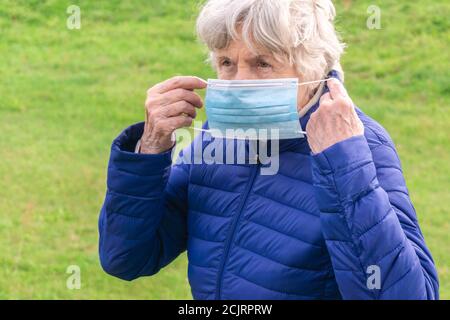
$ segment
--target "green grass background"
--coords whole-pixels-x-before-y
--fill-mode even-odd
[[[111,140],[127,125],[143,120],[143,104],[147,87],[175,75],[195,75],[206,78],[215,76],[205,61],[206,52],[195,40],[194,25],[199,3],[193,0],[76,1],[46,0],[2,0],[0,11],[0,299],[150,299],[191,298],[186,275],[186,257],[185,253],[154,277],[125,282],[106,275],[100,268],[97,253],[97,221],[105,190],[106,167]],[[410,191],[427,243],[431,250],[439,270],[442,298],[450,299],[449,207],[450,203],[449,110],[450,95],[449,72],[449,5],[447,0],[377,1],[335,1],[338,11],[337,25],[348,47],[343,63],[346,74],[346,84],[355,102],[367,113],[388,129],[397,145]],[[66,285],[66,267],[73,264],[81,267],[82,285],[81,290],[67,290]],[[367,9],[370,4],[380,5],[382,12],[382,30],[366,29]],[[67,6],[74,3],[81,7],[82,30],[66,29]]]

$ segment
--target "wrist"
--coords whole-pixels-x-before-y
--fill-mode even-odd
[[[143,154],[158,154],[166,152],[174,147],[175,143],[175,139],[169,139],[168,141],[164,141],[153,139],[145,139],[143,136],[139,141],[136,147],[137,152]]]
[[[138,152],[142,154],[160,154],[168,151],[172,148],[174,147],[175,143],[173,143],[173,144],[166,147],[156,146],[148,146],[141,144]]]

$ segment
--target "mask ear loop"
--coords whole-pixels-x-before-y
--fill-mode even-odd
[[[297,84],[299,87],[301,86],[320,83],[326,82],[332,78],[325,78],[327,79],[312,81],[299,83]],[[300,130],[296,132],[302,134],[306,136],[307,134],[307,132],[302,130]]]
[[[320,83],[325,82],[331,79],[332,78],[325,78],[327,79],[313,81],[298,83],[298,86],[302,86],[312,84]]]
[[[192,130],[200,132],[205,132],[210,133],[211,130],[209,129],[203,129],[194,127],[190,127],[190,129],[194,129]]]
[[[311,84],[322,83],[326,82],[332,78],[330,77],[322,80],[312,81],[308,82],[298,83],[298,86],[302,86]],[[306,136],[307,134],[307,132],[305,131],[298,131],[298,133],[300,133]]]

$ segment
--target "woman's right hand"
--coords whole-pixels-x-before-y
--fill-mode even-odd
[[[201,97],[192,90],[197,89],[202,89],[206,88],[207,84],[204,80],[196,77],[186,76],[178,76],[155,85],[147,91],[147,98],[145,103],[146,117],[144,132],[141,139],[140,153],[149,154],[157,154],[162,153],[172,148],[175,142],[172,139],[173,132],[178,128],[191,126],[193,120],[196,116],[196,108],[201,108],[203,104]]]

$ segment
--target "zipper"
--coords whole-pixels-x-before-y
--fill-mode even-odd
[[[235,237],[236,229],[247,200],[255,179],[260,165],[259,159],[257,156],[257,164],[252,166],[252,170],[249,181],[247,184],[244,194],[244,196],[239,207],[239,209],[232,223],[231,232],[225,244],[224,252],[220,267],[219,268],[217,280],[215,300],[219,300],[221,295],[221,288],[222,286],[224,269],[228,258],[232,243]]]

